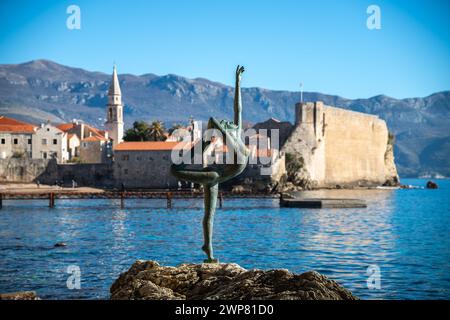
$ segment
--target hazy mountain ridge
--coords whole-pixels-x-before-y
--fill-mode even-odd
[[[0,113],[32,122],[38,123],[49,119],[55,122],[69,121],[74,118],[80,119],[99,127],[103,126],[107,92],[112,75],[64,66],[47,60],[36,60],[27,63],[11,65],[0,65]],[[367,113],[376,114],[387,121],[389,128],[397,136],[396,149],[396,160],[401,175],[418,175],[430,172],[450,176],[450,112],[450,91],[444,91],[422,98],[396,99],[381,95],[366,99],[346,99],[341,97],[312,92],[304,92],[304,101],[322,100],[326,104]],[[125,119],[127,126],[137,119],[147,120],[160,119],[169,124],[176,122],[184,122],[190,116],[204,120],[212,116],[219,118],[231,118],[234,93],[234,88],[202,78],[190,79],[171,74],[162,77],[149,73],[139,76],[124,74],[119,75],[125,107]],[[271,117],[293,122],[294,116],[294,104],[300,100],[299,92],[277,91],[259,88],[242,88],[244,110],[243,117],[246,121],[253,123],[266,120]]]

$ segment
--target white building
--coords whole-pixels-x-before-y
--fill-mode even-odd
[[[67,148],[69,155],[69,159],[76,157],[83,163],[103,163],[109,161],[112,156],[112,151],[111,142],[107,131],[100,130],[91,126],[78,121],[75,121],[71,123],[63,123],[58,125],[57,128],[68,134]]]
[[[202,122],[200,121],[191,121],[190,125],[189,125],[185,127],[181,127],[177,129],[173,132],[169,134],[167,134],[166,139],[165,141],[169,142],[182,141],[188,139],[192,140],[193,141],[198,141],[202,139]]]
[[[105,126],[106,130],[109,134],[109,136],[112,140],[113,146],[114,147],[123,141],[124,130],[123,113],[123,109],[120,86],[117,73],[116,66],[114,66],[112,78],[108,93],[107,116],[107,121],[105,122]]]
[[[22,157],[32,158],[32,137],[36,128],[35,126],[27,123],[3,116],[0,116],[0,159],[4,159],[12,157],[17,157],[24,158]]]
[[[69,153],[69,159],[72,159],[80,156],[80,141],[79,137],[75,134],[71,133],[69,133],[67,139],[67,149]]]
[[[68,144],[67,141],[67,134],[61,130],[47,122],[46,124],[41,124],[41,126],[37,128],[33,136],[32,141],[32,158],[37,159],[50,159],[54,158],[60,163],[66,162],[69,158],[69,153],[67,149]]]

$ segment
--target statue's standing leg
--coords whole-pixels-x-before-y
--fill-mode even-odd
[[[218,193],[218,184],[214,184],[210,185],[205,183],[204,188],[204,201],[205,211],[203,220],[203,224],[204,244],[202,250],[207,254],[208,258],[203,262],[212,263],[218,263],[217,259],[214,259],[213,254],[212,240],[213,230],[214,216],[216,208]]]

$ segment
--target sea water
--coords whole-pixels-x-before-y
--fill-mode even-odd
[[[214,231],[215,256],[222,262],[234,262],[244,267],[265,269],[284,268],[297,273],[315,270],[335,280],[363,299],[450,299],[450,180],[436,180],[440,188],[436,190],[421,189],[377,190],[341,190],[317,191],[303,195],[309,197],[337,197],[366,199],[368,208],[342,209],[314,209],[280,208],[277,199],[225,199],[223,208],[216,211]],[[112,282],[137,259],[155,260],[164,265],[175,265],[188,262],[195,263],[203,261],[201,220],[203,215],[201,199],[174,199],[172,209],[167,209],[165,200],[125,200],[125,209],[120,209],[120,202],[116,200],[57,200],[55,208],[49,209],[47,201],[3,201],[3,207],[0,211],[0,293],[33,290],[43,299],[107,299]],[[424,187],[426,180],[411,180],[403,179],[403,183]],[[73,277],[79,275],[80,287],[74,286]],[[64,242],[67,246],[55,247],[57,242]]]

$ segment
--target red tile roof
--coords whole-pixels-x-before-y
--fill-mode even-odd
[[[99,140],[105,140],[106,133],[104,130],[100,130],[96,128],[86,124],[84,124],[84,128],[85,132],[90,133],[92,133],[92,136],[96,136],[97,137],[101,139]],[[67,132],[77,127],[77,124],[73,123],[62,123],[56,127],[62,131]],[[82,139],[84,140],[88,139],[86,138],[87,139]],[[91,141],[93,141],[92,138]]]
[[[62,131],[66,132],[74,128],[75,128],[75,124],[73,123],[62,123],[64,124],[60,124],[56,127]]]
[[[176,150],[187,149],[193,145],[189,142],[169,142],[163,141],[165,142],[159,141],[146,141],[144,142],[123,142],[117,145],[114,149],[116,151],[160,151],[178,149]]]
[[[85,130],[88,130],[92,132],[93,134],[103,138],[105,137],[105,131],[100,130],[94,127],[87,125],[85,125]]]
[[[108,140],[104,137],[103,137],[95,135],[96,136],[91,136],[81,140],[83,142],[91,142],[104,141]]]
[[[0,132],[25,133],[31,133],[35,132],[36,126],[30,124],[10,118],[4,116],[0,116]]]

